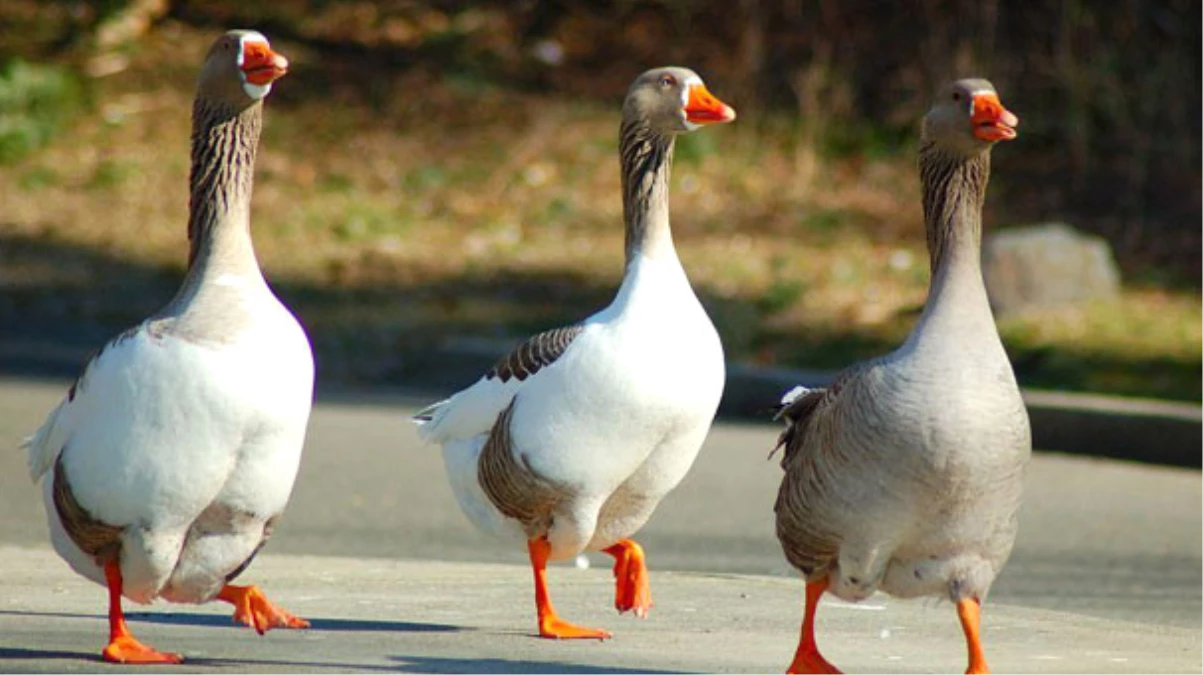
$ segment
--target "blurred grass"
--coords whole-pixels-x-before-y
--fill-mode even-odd
[[[504,341],[583,317],[608,302],[621,277],[623,233],[616,148],[618,103],[548,95],[427,68],[373,69],[356,56],[341,60],[307,45],[273,40],[294,66],[269,99],[253,209],[256,249],[270,279],[312,333],[322,378],[369,383],[402,382],[412,363],[456,338],[484,336]],[[911,328],[924,300],[928,278],[911,138],[865,134],[826,120],[821,134],[778,111],[682,138],[674,167],[673,231],[684,264],[722,334],[729,358],[745,362],[833,369],[894,348]],[[94,109],[74,108],[71,121],[0,172],[0,247],[16,251],[0,258],[0,282],[10,293],[0,312],[9,329],[68,333],[84,321],[114,332],[169,299],[184,267],[189,113],[194,72],[214,34],[169,19],[133,50],[129,69],[91,83]],[[1197,291],[1136,285],[1115,301],[1003,321],[999,326],[1023,384],[1053,388],[1200,401],[1203,318]],[[987,207],[987,228],[1002,225],[1009,176],[998,170]],[[121,274],[140,281],[114,289],[106,284]],[[1022,140],[997,152],[1020,152]]]
[[[15,162],[49,143],[61,129],[65,122],[77,116],[85,106],[82,90],[73,73],[61,66],[34,64],[19,58],[11,58],[0,69],[0,165]]]

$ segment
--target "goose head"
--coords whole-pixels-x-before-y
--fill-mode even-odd
[[[198,79],[198,94],[237,109],[245,108],[261,100],[270,92],[272,83],[287,72],[288,60],[272,50],[267,39],[260,33],[248,30],[230,30],[217,39],[209,50]]]
[[[633,120],[642,120],[653,130],[662,134],[671,134],[693,131],[705,125],[730,122],[734,120],[736,115],[733,109],[708,92],[701,78],[690,69],[679,67],[665,67],[649,70],[640,75],[630,87],[624,105],[624,117]]]
[[[986,79],[961,79],[944,86],[923,121],[921,137],[945,150],[968,157],[976,156],[1000,141],[1014,139],[1017,135],[1015,128],[1019,122],[1018,118],[1003,106],[992,84]]]

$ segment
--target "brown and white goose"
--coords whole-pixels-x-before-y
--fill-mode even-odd
[[[262,119],[263,99],[288,66],[260,33],[231,30],[213,44],[201,69],[193,111],[189,268],[181,289],[166,307],[105,345],[26,445],[32,479],[41,480],[52,542],[57,552],[80,574],[109,588],[110,639],[102,658],[114,662],[177,663],[182,657],[148,648],[131,636],[123,617],[121,597],[145,604],[159,598],[181,603],[203,603],[217,598],[235,605],[234,618],[263,632],[274,627],[303,627],[309,624],[272,605],[256,587],[229,584],[250,563],[286,506],[298,468],[312,399],[313,361],[308,339],[293,315],[278,301],[263,278],[253,250],[249,222],[253,172]]]
[[[603,550],[615,557],[616,609],[644,616],[652,604],[643,551],[630,537],[647,521],[659,501],[678,484],[691,466],[710,427],[724,384],[724,360],[719,336],[692,289],[673,245],[669,221],[669,175],[676,134],[735,119],[734,111],[708,93],[699,76],[685,68],[661,68],[642,73],[630,88],[623,107],[620,148],[626,240],[626,264],[623,282],[612,304],[580,323],[534,336],[470,387],[416,415],[421,437],[441,445],[450,482],[464,513],[482,530],[526,543],[534,573],[539,635],[551,638],[606,638],[606,631],[576,626],[558,618],[546,590],[547,561],[570,559],[583,550]]]
[[[780,440],[785,473],[776,502],[777,533],[785,555],[807,577],[806,601],[800,641],[789,672],[839,672],[819,654],[814,637],[814,611],[824,591],[849,601],[859,601],[879,590],[900,597],[939,595],[955,602],[969,650],[969,672],[987,672],[979,634],[980,605],[1009,555],[1016,535],[1023,475],[1031,450],[1028,417],[990,311],[980,267],[981,212],[988,180],[992,145],[1016,137],[1017,118],[1002,106],[990,82],[968,78],[946,86],[923,121],[919,161],[932,278],[927,304],[913,332],[899,350],[845,370],[826,390],[795,389],[785,396],[780,414],[789,423]]]

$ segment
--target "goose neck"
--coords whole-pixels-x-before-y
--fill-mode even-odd
[[[947,321],[958,327],[973,322],[993,332],[994,326],[981,269],[982,208],[990,171],[990,160],[988,151],[973,157],[951,156],[927,144],[920,152],[920,170],[927,241],[930,256],[931,276],[928,299],[919,326]]]
[[[934,280],[943,267],[954,265],[980,266],[980,256],[982,225],[982,211],[990,170],[990,156],[988,151],[972,157],[961,157],[942,152],[929,143],[921,148],[919,160],[926,234],[932,275]]]
[[[189,238],[189,277],[202,275],[211,270],[226,274],[258,274],[259,270],[252,246],[250,231],[250,206],[255,162],[262,121],[262,104],[256,103],[239,111],[198,99],[194,105],[191,150]]]
[[[625,252],[627,269],[640,257],[656,260],[676,257],[669,222],[669,184],[674,145],[674,136],[656,132],[644,121],[624,121],[620,131],[620,154],[625,228]]]

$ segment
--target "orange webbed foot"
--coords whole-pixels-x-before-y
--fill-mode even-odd
[[[642,547],[632,540],[623,540],[603,550],[616,558],[613,570],[616,581],[615,607],[621,614],[631,609],[635,615],[645,619],[652,605],[649,576]]]
[[[273,628],[309,628],[309,622],[290,613],[272,604],[256,586],[241,586],[225,585],[216,597],[235,606],[233,620],[252,627],[261,635]]]
[[[536,607],[538,620],[539,636],[543,638],[560,639],[608,639],[612,637],[607,631],[582,627],[567,622],[560,619],[551,602],[547,587],[546,568],[552,547],[545,536],[527,541],[534,579]]]
[[[122,635],[113,638],[102,652],[102,658],[106,661],[114,663],[133,664],[179,664],[184,660],[181,654],[160,652],[143,644],[131,636],[127,635]]]
[[[139,664],[177,664],[183,662],[181,654],[160,652],[143,644],[132,636],[127,626],[121,604],[123,578],[119,563],[115,560],[110,560],[103,565],[109,594],[109,611],[110,641],[101,652],[103,660],[114,663]]]
[[[828,588],[829,581],[826,577],[817,581],[808,581],[806,585],[806,600],[800,638],[794,658],[787,671],[789,673],[841,673],[838,669],[824,658],[819,651],[815,638],[815,615],[819,601]]]
[[[799,650],[786,673],[795,674],[823,674],[842,673],[837,668],[826,660],[817,650],[813,651],[805,651]]]
[[[558,639],[597,639],[602,640],[609,639],[613,636],[608,631],[578,626],[565,621],[554,615],[539,617],[539,634],[541,638]]]

